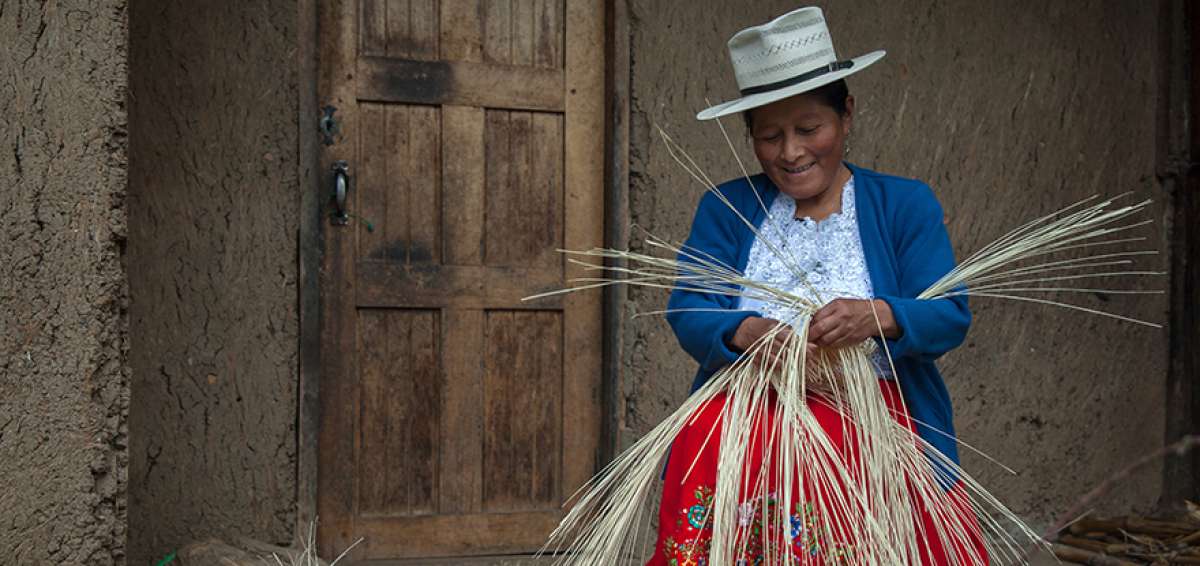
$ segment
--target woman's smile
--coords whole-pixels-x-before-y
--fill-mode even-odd
[[[790,175],[801,176],[812,169],[812,168],[816,163],[815,161],[806,165],[793,167],[781,166],[784,171]]]

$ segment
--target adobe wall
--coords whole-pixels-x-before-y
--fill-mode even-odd
[[[298,154],[295,2],[138,3],[130,15],[132,82],[129,249],[134,395],[130,424],[140,433],[131,439],[130,556],[142,564],[196,538],[247,536],[283,544],[291,538],[296,512],[296,445]],[[951,217],[950,231],[961,254],[988,242],[1016,222],[1097,192],[1133,191],[1159,200],[1153,215],[1164,220],[1168,197],[1155,179],[1158,14],[1137,0],[1072,4],[990,1],[936,11],[916,0],[885,3],[848,0],[824,3],[842,56],[885,47],[890,56],[850,82],[859,103],[850,159],[864,166],[923,179],[933,185]],[[941,364],[955,399],[961,437],[1023,473],[1014,478],[970,455],[965,464],[1021,514],[1041,524],[1133,456],[1164,444],[1165,332],[1039,307],[977,300],[976,323],[966,345]],[[693,112],[734,92],[722,44],[734,31],[795,7],[793,3],[666,2],[631,0],[631,223],[654,234],[682,238],[699,194],[651,135],[654,123],[669,129],[716,178],[736,176],[736,166],[714,128],[693,123]],[[628,445],[682,401],[694,368],[661,319],[646,316],[626,324],[621,444]],[[1107,510],[1146,509],[1162,493],[1161,470],[1153,465],[1105,503]],[[1165,320],[1166,298],[1085,297],[1083,303],[1153,320]],[[634,290],[627,311],[660,309],[666,296]],[[1165,250],[1165,223],[1158,223],[1152,246]]]
[[[255,2],[136,2],[130,13],[131,65],[130,268],[133,386],[130,511],[130,563],[146,564],[195,539],[217,537],[230,541],[242,536],[287,545],[295,528],[297,447],[296,425],[298,344],[297,231],[299,226],[296,31],[297,7],[291,0]]]
[[[0,179],[4,185],[0,192],[0,479],[0,562],[12,564],[124,564],[127,469],[127,413],[129,405],[129,365],[128,296],[121,259],[126,240],[126,4],[125,0],[0,1]]]
[[[1018,224],[1090,195],[1134,192],[1134,198],[1155,198],[1147,247],[1165,252],[1169,196],[1155,178],[1159,22],[1156,5],[1138,0],[1059,3],[1030,0],[937,4],[915,0],[882,3],[847,0],[823,3],[840,57],[884,48],[887,58],[848,81],[858,103],[849,160],[869,168],[924,180],[934,188],[949,216],[949,229],[960,258]],[[1041,526],[1068,508],[1079,496],[1131,460],[1164,444],[1166,331],[1040,306],[981,299],[972,302],[976,321],[965,344],[940,362],[955,402],[960,438],[1021,472],[1015,478],[977,457],[966,455],[964,465],[1016,511]],[[694,122],[694,112],[736,93],[723,44],[731,34],[796,7],[796,2],[667,2],[632,0],[630,219],[637,249],[639,228],[665,238],[684,239],[701,189],[672,161],[651,128],[660,124],[687,148],[715,180],[738,176],[738,169],[714,124]],[[643,317],[627,323],[622,444],[627,445],[671,412],[686,395],[695,366],[679,348],[663,318]],[[1100,511],[1147,510],[1163,490],[1161,463],[1149,466],[1101,503]],[[1082,305],[1166,323],[1167,296],[1088,295],[1078,299]],[[649,311],[664,308],[666,294],[633,290],[630,310]],[[727,121],[744,158],[755,164],[738,117]],[[1152,269],[1166,269],[1166,255],[1145,262]],[[1166,290],[1166,277],[1143,284]]]

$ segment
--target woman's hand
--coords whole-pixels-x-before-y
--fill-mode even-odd
[[[766,334],[782,323],[778,320],[755,316],[749,316],[741,322],[731,340],[731,347],[740,352],[744,352],[761,339]],[[774,341],[781,345],[785,334],[791,329],[784,329],[774,337]]]
[[[750,316],[743,320],[735,332],[730,345],[739,352],[745,352],[765,335],[781,324],[778,320],[754,316]],[[778,354],[793,332],[791,328],[784,328],[773,336],[772,342],[761,349],[754,360],[755,364],[762,365],[767,358]],[[807,343],[808,356],[815,355],[815,345]]]
[[[901,334],[891,309],[887,302],[882,300],[835,299],[817,311],[811,319],[808,338],[809,342],[821,347],[838,348],[853,345],[879,335],[882,327],[882,336],[891,339],[898,338]],[[874,316],[878,314],[878,325]]]

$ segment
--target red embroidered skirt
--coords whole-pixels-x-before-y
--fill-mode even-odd
[[[707,554],[711,537],[711,510],[719,450],[719,434],[708,435],[719,419],[726,399],[722,394],[700,410],[699,416],[683,429],[673,443],[664,479],[664,488],[659,511],[659,527],[655,553],[646,566],[707,566],[709,562]],[[793,510],[790,526],[794,543],[791,551],[800,564],[854,563],[852,544],[838,545],[834,548],[821,548],[819,543],[804,536],[805,529],[814,529],[826,521],[837,521],[836,517],[824,517],[807,502],[791,501],[788,508]],[[974,516],[961,485],[957,485],[948,494],[962,515],[956,520],[971,526],[973,552],[961,547],[966,543],[950,543],[950,549],[936,537],[929,537],[922,545],[921,565],[971,564],[970,556],[987,558]],[[820,400],[809,398],[808,405],[838,451],[845,454],[843,417]],[[900,400],[900,393],[894,381],[880,380],[880,386],[888,405],[896,419],[911,430],[913,426]],[[737,565],[751,566],[765,563],[759,542],[751,541],[740,548]],[[936,518],[927,509],[919,509],[914,520],[920,522],[919,532],[934,532]],[[746,473],[756,474],[760,468],[762,451],[752,447]],[[776,404],[772,395],[767,406],[767,417],[758,423],[774,423]],[[764,438],[756,430],[755,438]],[[762,522],[760,512],[755,520]],[[774,500],[766,505],[777,505]]]

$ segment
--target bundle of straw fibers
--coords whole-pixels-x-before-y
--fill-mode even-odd
[[[765,564],[918,564],[931,541],[943,548],[960,549],[946,557],[953,564],[1023,564],[1032,546],[1045,544],[1036,533],[962,469],[893,416],[879,385],[873,341],[809,357],[806,347],[808,320],[828,300],[813,289],[779,289],[754,280],[691,249],[651,237],[645,243],[665,256],[606,249],[566,251],[571,261],[598,272],[598,277],[573,280],[573,287],[527,299],[617,284],[662,288],[684,285],[695,291],[750,298],[777,306],[793,315],[750,347],[738,361],[718,372],[666,419],[608,465],[575,495],[571,509],[542,551],[556,554],[559,563],[575,565],[629,564],[638,562],[646,550],[642,534],[654,509],[654,488],[674,439],[701,411],[719,407],[720,417],[706,434],[719,443],[717,481],[700,522],[712,533],[705,549],[693,549],[712,565],[735,565],[749,544],[761,550]],[[1022,225],[975,253],[916,298],[930,300],[961,295],[1019,300],[1069,308],[1154,326],[1150,323],[1047,298],[1047,293],[1102,292],[1146,292],[1079,287],[1077,282],[1160,274],[1124,268],[1146,251],[1092,251],[1136,240],[1119,234],[1146,222],[1126,222],[1150,202],[1118,206],[1117,199],[1083,201]],[[809,407],[813,399],[841,414],[845,447],[836,447]],[[661,136],[677,162],[736,213],[720,191],[668,135]],[[805,500],[817,515],[831,519],[801,535],[787,527],[797,500]],[[853,548],[853,552],[796,553],[797,545],[824,549]],[[787,266],[798,265],[783,249],[768,248]],[[938,518],[931,527],[913,519],[920,512]],[[761,521],[738,520],[750,504]],[[678,464],[690,471],[696,461],[678,453]],[[759,470],[746,469],[749,461],[761,462]],[[793,276],[804,282],[805,274],[796,267]],[[764,417],[774,402],[773,418]],[[962,489],[946,489],[957,482]]]

